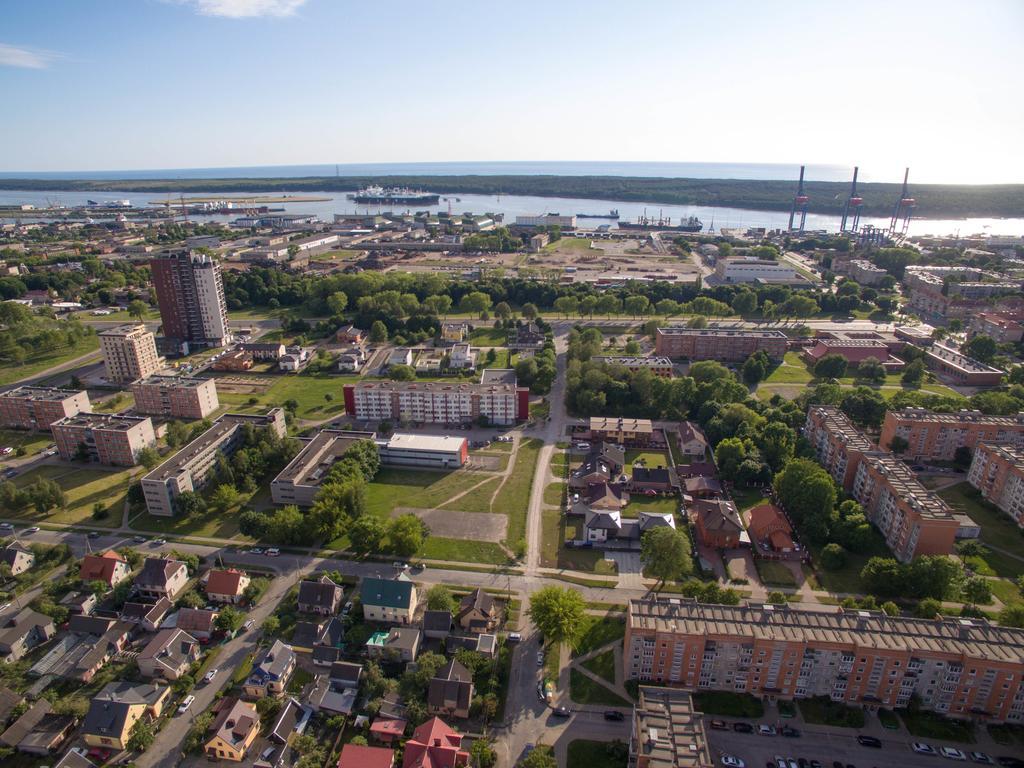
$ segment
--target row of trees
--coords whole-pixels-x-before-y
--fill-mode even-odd
[[[44,315],[36,314],[23,305],[4,301],[0,303],[0,362],[8,364],[20,364],[33,356],[74,347],[96,333],[92,329],[75,320],[55,320]]]

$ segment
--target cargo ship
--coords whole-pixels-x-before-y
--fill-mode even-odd
[[[617,209],[612,209],[606,214],[594,214],[578,213],[576,214],[577,218],[594,219],[607,219],[616,220],[620,218],[619,213]]]
[[[359,204],[432,205],[439,204],[439,195],[402,187],[395,187],[367,186],[352,194],[347,195],[348,198]]]
[[[684,220],[680,220],[678,224],[672,224],[671,217],[657,218],[641,216],[634,222],[624,222],[620,221],[617,225],[619,229],[649,231],[700,232],[703,228],[702,222],[697,218],[692,216]]]

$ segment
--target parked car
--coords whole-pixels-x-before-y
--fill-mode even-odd
[[[137,535],[132,538],[133,542],[138,543],[143,543],[147,540],[145,536],[139,535]]]
[[[543,651],[538,651],[537,656],[537,666],[544,666],[545,656]]]
[[[722,720],[714,719],[709,722],[709,727],[714,730],[727,730],[728,726],[727,722]]]
[[[775,727],[770,725],[764,724],[760,724],[757,729],[758,735],[767,736],[775,736],[777,733]]]
[[[862,746],[874,748],[882,748],[882,743],[877,737],[861,734],[857,736],[858,743]]]
[[[987,765],[992,765],[994,761],[990,756],[985,753],[976,751],[971,751],[969,754],[970,759],[976,763]]]
[[[935,749],[929,744],[921,742],[913,742],[911,745],[912,750],[917,754],[928,755],[933,755],[937,754]]]
[[[353,609],[354,605],[351,600],[346,602],[342,610],[342,616],[348,616]]]
[[[13,453],[15,448],[8,446],[0,450],[0,454],[5,455],[9,455]]]
[[[789,738],[798,738],[802,735],[798,729],[788,726],[784,726],[781,730],[781,736]]]
[[[184,714],[188,711],[195,699],[195,696],[189,695],[184,698],[182,702],[179,706],[177,710],[178,714]]]
[[[544,681],[540,680],[537,685],[537,689],[538,700],[542,701],[546,701],[544,686]]]
[[[945,758],[958,761],[967,761],[967,756],[962,750],[952,747],[944,746],[939,749],[940,755]]]
[[[554,716],[562,718],[569,718],[572,714],[572,710],[565,706],[560,706],[556,708],[553,708],[552,713]]]
[[[243,631],[248,631],[253,627],[255,623],[253,619],[248,619],[244,624],[242,628]]]
[[[745,722],[733,722],[733,728],[734,732],[740,733],[744,733],[748,734],[753,733],[754,729],[753,725]]]
[[[617,710],[608,710],[604,712],[604,719],[610,721],[614,721],[619,722],[624,720],[624,716],[623,713]]]
[[[5,523],[0,523],[0,530],[7,531],[14,531],[14,525],[8,522],[3,522]]]
[[[167,540],[162,538],[152,540],[151,546],[158,547],[167,544]]]
[[[100,537],[101,536],[100,532],[96,531],[90,531],[87,535],[88,540],[89,539],[96,539]]]
[[[261,555],[265,552],[264,548],[258,547],[253,547],[248,550],[249,554],[257,555]]]
[[[511,644],[517,643],[521,642],[522,638],[521,633],[515,632],[510,632],[507,636],[507,642]]]
[[[40,528],[37,526],[31,526],[23,530],[23,534],[33,534],[39,532]]]
[[[722,765],[728,768],[745,768],[745,764],[743,760],[735,756],[729,755],[722,755],[721,760]]]
[[[277,548],[268,548],[265,553],[267,557],[278,557],[280,554],[280,550]]]
[[[208,683],[212,683],[219,671],[219,668],[213,668],[207,672],[204,676],[203,681],[208,684]]]

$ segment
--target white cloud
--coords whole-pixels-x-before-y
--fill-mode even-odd
[[[0,43],[0,66],[34,69],[45,69],[55,59],[60,55],[46,50],[19,47]]]
[[[204,15],[232,18],[272,17],[285,17],[293,15],[307,0],[177,0],[194,6],[198,12]]]

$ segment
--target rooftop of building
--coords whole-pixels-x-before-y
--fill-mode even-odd
[[[267,426],[274,420],[275,408],[262,415],[236,414],[225,414],[217,419],[211,427],[189,443],[182,449],[144,476],[142,480],[153,480],[164,481],[183,472],[188,464],[217,444],[229,433],[241,425],[248,423],[258,426]]]
[[[1024,630],[994,625],[982,619],[950,618],[935,620],[889,616],[879,611],[838,611],[794,609],[785,604],[776,606],[753,603],[737,606],[698,604],[694,599],[661,597],[629,600],[628,626],[639,629],[776,642],[839,643],[865,648],[916,653],[962,654],[995,662],[1024,663]]]
[[[361,432],[345,430],[329,430],[323,430],[305,444],[299,452],[273,481],[287,481],[297,485],[317,485],[329,471],[333,464],[341,458],[354,442],[364,439],[374,439],[377,435],[373,432]]]
[[[102,337],[124,337],[138,333],[143,333],[147,332],[146,326],[142,324],[125,324],[100,331],[98,335]]]
[[[636,432],[653,432],[653,422],[648,419],[641,419],[617,417],[590,417],[589,425],[590,431],[605,431],[610,430]]]
[[[23,399],[41,401],[60,401],[83,393],[83,390],[74,390],[51,387],[22,386],[0,394],[0,397],[12,399]]]
[[[926,489],[918,480],[913,471],[891,453],[878,451],[865,454],[862,460],[877,473],[885,477],[888,485],[893,493],[923,517],[934,520],[955,520],[953,512],[944,500],[935,493]]]
[[[641,685],[633,715],[634,719],[635,748],[638,755],[643,757],[646,768],[697,768],[712,765],[701,714],[694,706],[690,692],[676,689]]]
[[[1002,374],[1001,370],[978,361],[946,346],[936,343],[925,353],[931,357],[940,359],[964,371],[975,373],[991,373]]]
[[[463,393],[469,394],[474,392],[485,393],[515,393],[518,388],[516,384],[510,383],[486,383],[431,381],[390,381],[386,380],[372,381],[363,380],[354,384],[356,391],[371,391],[375,390],[399,392],[440,392]]]
[[[933,422],[953,424],[966,423],[1001,426],[1024,426],[1024,412],[1013,416],[990,415],[977,410],[962,409],[951,413],[943,413],[931,411],[923,408],[911,408],[887,411],[887,419],[890,414],[898,420],[922,422]]]
[[[787,339],[786,334],[779,330],[759,330],[712,328],[697,329],[680,326],[670,326],[656,329],[658,333],[665,335],[722,337],[746,337]]]
[[[1007,444],[998,444],[986,443],[981,445],[1012,465],[1019,472],[1024,472],[1024,448],[1019,447]]]
[[[486,369],[482,372],[480,384],[488,386],[495,385],[506,385],[517,386],[517,377],[514,369],[506,369],[493,368]]]
[[[136,381],[132,382],[132,386],[148,386],[178,389],[186,389],[197,388],[212,380],[200,378],[157,373]]]
[[[378,440],[378,444],[382,444],[389,449],[398,450],[411,450],[445,452],[460,451],[467,438],[458,436],[400,433],[396,433],[387,438]]]
[[[73,416],[67,417],[55,422],[54,426],[67,427],[78,427],[96,430],[123,431],[131,429],[143,422],[151,422],[150,416],[136,416],[116,414],[109,414],[87,413],[83,412]]]
[[[602,361],[611,364],[626,366],[641,367],[671,367],[672,365],[670,358],[661,356],[650,356],[646,357],[634,356],[594,356],[592,360]]]
[[[876,450],[876,446],[856,427],[846,414],[836,407],[832,406],[812,406],[809,412],[809,417],[816,414],[826,430],[837,437],[849,448],[864,452]]]

